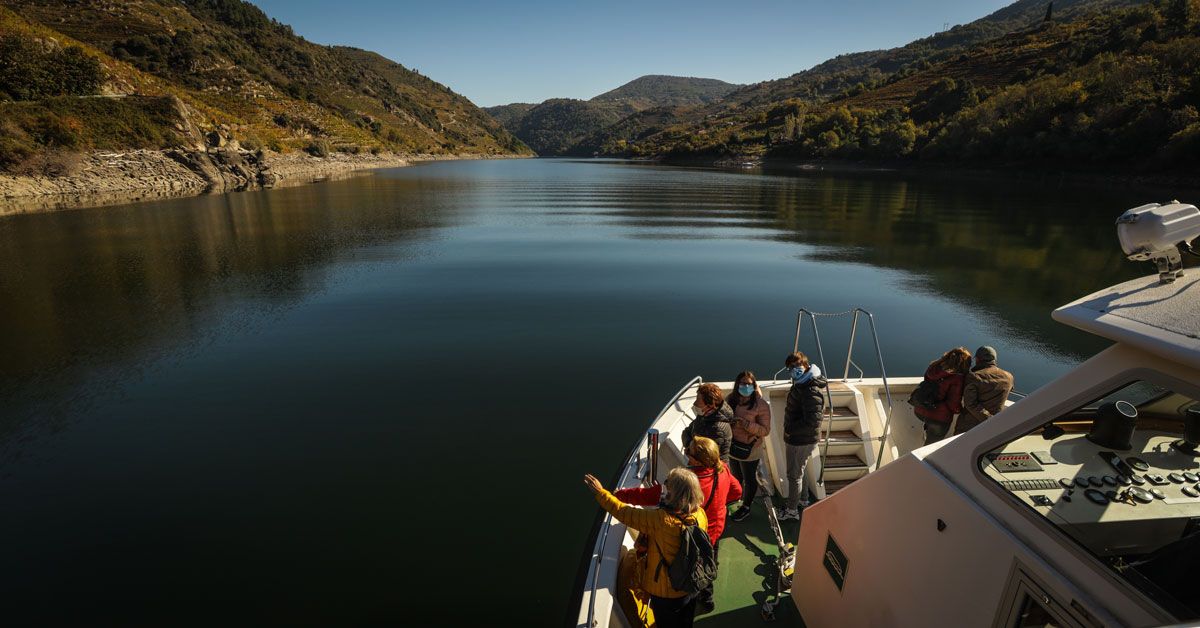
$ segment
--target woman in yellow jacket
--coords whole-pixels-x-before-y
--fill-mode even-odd
[[[593,492],[601,507],[627,526],[648,537],[648,554],[643,564],[639,585],[650,595],[650,605],[659,628],[691,627],[693,623],[696,599],[672,588],[667,569],[660,566],[660,562],[671,563],[679,549],[680,534],[686,522],[707,530],[707,520],[703,508],[703,496],[697,476],[687,468],[676,468],[669,473],[664,484],[661,502],[658,508],[642,508],[624,504],[603,487],[597,478],[589,474],[585,475],[584,482]]]

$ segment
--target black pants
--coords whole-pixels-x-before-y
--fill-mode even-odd
[[[934,420],[925,420],[924,425],[925,445],[940,441],[946,437],[952,422],[942,422]]]
[[[760,460],[744,461],[735,459],[731,459],[730,468],[733,474],[741,484],[743,489],[742,503],[744,507],[750,507],[756,496],[759,487],[757,477],[757,470]]]
[[[696,597],[686,598],[663,598],[655,596],[650,596],[650,606],[653,612],[656,624],[660,628],[691,628],[694,620]]]

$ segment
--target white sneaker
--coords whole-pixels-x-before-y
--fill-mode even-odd
[[[800,517],[798,509],[786,509],[786,508],[779,512],[778,518],[780,521],[791,520],[799,520]]]

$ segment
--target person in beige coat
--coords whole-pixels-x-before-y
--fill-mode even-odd
[[[755,375],[749,371],[742,371],[734,381],[734,389],[727,399],[727,403],[733,409],[735,420],[732,425],[732,439],[730,468],[743,487],[742,505],[730,515],[733,521],[742,521],[749,517],[758,490],[757,469],[763,454],[764,443],[771,430],[771,411],[758,386]]]
[[[962,413],[959,415],[955,429],[955,434],[960,434],[976,426],[1003,410],[1009,394],[1013,388],[1014,382],[1013,375],[997,366],[997,354],[995,349],[989,346],[983,346],[978,349],[975,355],[976,365],[966,377],[963,393]]]

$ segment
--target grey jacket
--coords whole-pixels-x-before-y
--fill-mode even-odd
[[[963,394],[963,410],[980,423],[1003,409],[1007,398],[1013,387],[1014,381],[1012,374],[1000,368],[993,363],[987,363],[967,374]]]

